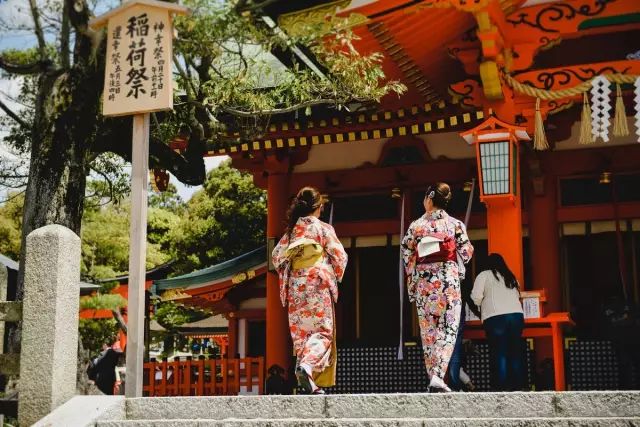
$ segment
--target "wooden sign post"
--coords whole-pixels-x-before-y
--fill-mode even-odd
[[[103,116],[133,115],[131,211],[127,324],[125,397],[142,397],[144,341],[146,246],[149,139],[149,116],[151,112],[173,109],[172,58],[172,45],[173,35],[172,14],[188,14],[188,8],[174,4],[152,0],[131,0],[91,21],[90,26],[95,29],[107,26],[107,46],[103,103]]]

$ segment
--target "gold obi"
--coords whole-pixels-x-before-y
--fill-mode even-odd
[[[284,255],[291,260],[292,269],[296,270],[311,267],[322,260],[323,250],[322,246],[314,240],[310,239],[304,238],[296,241],[287,248]]]

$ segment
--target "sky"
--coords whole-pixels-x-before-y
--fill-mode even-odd
[[[175,176],[171,175],[170,182],[174,184],[177,188],[178,192],[180,196],[184,201],[188,201],[195,192],[202,188],[202,186],[188,186],[178,181],[178,180]],[[230,158],[227,156],[217,156],[215,157],[209,157],[205,158],[205,165],[207,172],[219,166],[221,163]]]
[[[16,25],[27,26],[31,24],[31,19],[28,11],[29,4],[27,0],[0,0],[0,21],[10,22]],[[0,31],[0,51],[13,48],[22,48],[33,45],[35,41],[32,33],[27,31],[18,31],[14,30],[8,32],[4,31]],[[19,106],[12,102],[9,98],[18,94],[20,81],[0,78],[0,99],[14,111],[19,111]],[[188,186],[179,182],[176,177],[171,176],[170,182],[176,185],[179,194],[184,201],[188,201],[195,192],[202,188],[199,186]],[[205,165],[207,172],[216,167],[222,162],[229,158],[226,156],[213,157],[205,158]],[[0,157],[10,158],[13,156],[2,142],[2,133],[0,130]],[[0,194],[0,200],[2,200],[4,194]],[[5,114],[0,111],[0,116]],[[39,4],[43,0],[37,0]]]

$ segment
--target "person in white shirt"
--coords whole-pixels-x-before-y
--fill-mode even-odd
[[[472,300],[480,308],[482,323],[488,339],[490,349],[492,388],[499,391],[509,391],[520,390],[524,389],[525,371],[523,349],[521,336],[524,325],[524,317],[520,297],[518,281],[508,267],[500,254],[493,253],[488,256],[487,263],[487,268],[476,277],[471,295]]]

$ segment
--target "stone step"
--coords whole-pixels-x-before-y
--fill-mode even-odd
[[[126,400],[126,420],[176,420],[277,419],[427,419],[456,417],[462,419],[486,419],[507,418],[520,419],[532,417],[551,418],[565,418],[640,417],[640,392],[519,392],[515,393],[478,393],[343,395],[309,396],[253,396],[138,398]]]
[[[466,418],[443,418],[427,419],[405,418],[352,419],[347,418],[339,419],[297,419],[293,418],[281,419],[238,419],[214,420],[200,419],[148,420],[108,421],[97,422],[96,427],[224,427],[345,427],[477,427],[619,427],[640,426],[640,417],[631,417],[623,418],[609,417],[607,418]]]

